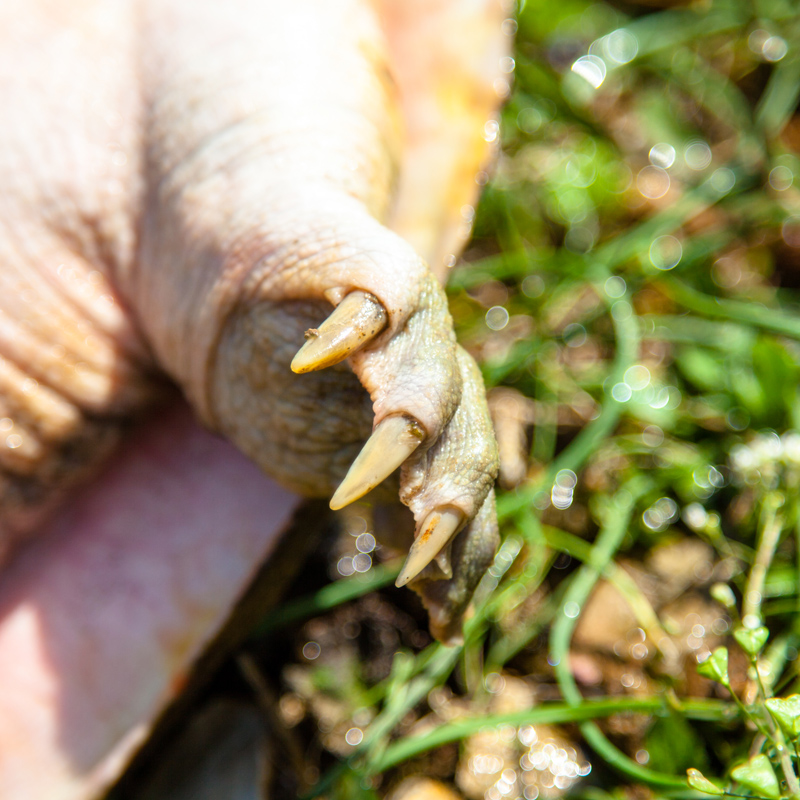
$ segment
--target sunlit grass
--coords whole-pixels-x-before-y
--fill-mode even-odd
[[[742,721],[770,695],[797,692],[800,446],[792,431],[800,427],[800,296],[800,119],[794,115],[800,93],[800,17],[792,2],[718,0],[677,9],[629,6],[630,18],[609,3],[562,0],[557,3],[523,2],[520,10],[515,91],[502,116],[503,154],[478,210],[474,240],[450,282],[451,304],[461,340],[481,363],[498,424],[508,433],[497,509],[506,541],[477,595],[462,647],[398,651],[389,677],[368,689],[370,707],[349,754],[321,778],[315,792],[349,797],[386,790],[394,770],[414,772],[415,758],[491,726],[580,723],[578,743],[604,775],[596,795],[637,781],[659,791],[686,788],[686,767],[700,766],[724,785],[736,763],[762,750],[779,763],[767,730],[761,739]],[[575,634],[599,581],[610,584],[624,600],[648,654],[637,665],[626,651],[604,656],[595,683],[577,679],[570,660]],[[724,623],[719,631],[685,634],[668,615],[669,602],[648,590],[642,576],[662,546],[696,540],[706,543],[710,567],[686,584]],[[696,676],[696,661],[709,655],[706,635],[737,650],[729,632],[766,626],[770,642],[752,665],[740,651],[731,689],[747,711],[737,710],[727,692]],[[267,620],[261,633],[327,611],[392,581],[391,568],[342,580]],[[492,692],[486,676],[534,676],[549,702],[500,715],[489,711]],[[470,704],[460,719],[437,718],[427,705],[432,691],[446,683]],[[626,737],[598,721],[621,714],[656,714],[661,721]],[[612,674],[612,665],[633,668],[641,685],[621,683]],[[733,591],[735,607],[721,603],[721,584]],[[676,730],[692,752],[674,755]],[[746,778],[731,790],[758,796]],[[429,724],[418,732],[409,726],[430,711]],[[522,783],[510,784],[505,796],[520,796]]]

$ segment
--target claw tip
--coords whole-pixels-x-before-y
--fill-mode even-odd
[[[447,545],[461,526],[464,518],[462,513],[458,510],[453,508],[445,508],[430,512],[420,527],[419,532],[410,550],[406,561],[396,582],[396,586],[403,587],[421,573],[437,556]]]
[[[370,294],[356,289],[344,297],[327,319],[317,328],[308,328],[305,333],[305,342],[295,356],[291,364],[292,371],[301,374],[329,367],[342,361],[374,337],[386,326],[387,318],[386,312],[380,302]]]
[[[375,429],[331,499],[329,504],[332,510],[340,509],[363,496],[384,480],[412,454],[424,437],[417,436],[417,429],[422,427],[415,420],[404,416],[391,416],[384,419]]]
[[[408,568],[408,563],[406,562],[403,567],[395,582],[395,586],[398,588],[402,588],[408,584],[412,580],[414,576],[412,572]]]
[[[290,368],[293,373],[298,374],[302,374],[308,370],[303,369],[302,365],[298,363],[297,357],[291,362]]]
[[[343,501],[342,498],[338,497],[338,492],[334,494],[329,503],[329,508],[335,511],[339,510],[345,507],[348,503],[347,501]]]

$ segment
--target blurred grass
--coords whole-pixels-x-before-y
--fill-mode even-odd
[[[384,774],[433,749],[493,726],[580,722],[580,740],[603,777],[572,793],[615,798],[638,783],[637,796],[686,794],[684,768],[707,763],[722,777],[758,743],[726,699],[694,676],[695,654],[708,653],[702,637],[668,668],[678,635],[629,569],[631,562],[641,568],[663,544],[700,539],[714,556],[714,573],[695,579],[691,590],[708,601],[712,581],[727,582],[745,611],[769,628],[772,642],[763,656],[769,686],[797,690],[800,455],[793,431],[800,427],[800,157],[800,12],[790,0],[709,0],[676,8],[579,0],[520,2],[514,92],[502,114],[502,155],[478,209],[473,242],[450,282],[451,306],[461,340],[479,360],[491,396],[513,399],[495,412],[513,433],[502,458],[524,465],[521,474],[504,473],[497,508],[506,543],[479,589],[463,647],[397,651],[389,677],[370,688],[369,723],[335,768],[323,776],[313,794],[372,797]],[[574,635],[599,580],[609,581],[626,601],[650,647],[643,688],[624,686],[605,674],[586,700],[569,662]],[[393,571],[384,567],[371,576],[342,579],[265,623],[265,630],[327,611],[391,580]],[[556,701],[504,715],[488,715],[488,675],[534,676]],[[403,721],[427,712],[430,692],[447,682],[471,701],[472,716],[415,733]],[[676,721],[624,739],[594,721],[620,713],[653,714]],[[676,730],[699,748],[693,763],[671,756]],[[755,703],[753,678],[744,667],[737,689]],[[766,512],[778,531],[767,549],[762,536]],[[740,624],[738,610],[722,612],[732,628]]]

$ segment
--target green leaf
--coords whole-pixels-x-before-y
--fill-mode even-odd
[[[765,704],[770,713],[790,740],[796,740],[800,734],[800,695],[795,694],[785,698],[772,698],[767,700]]]
[[[718,647],[713,652],[706,660],[697,666],[697,672],[703,676],[716,681],[727,687],[730,685],[728,674],[728,652],[726,647]]]
[[[783,424],[786,418],[786,414],[794,398],[797,374],[797,366],[785,347],[773,338],[762,336],[755,341],[752,351],[752,367],[760,388],[760,401],[764,422],[774,427]]]
[[[378,800],[376,792],[370,786],[364,782],[363,777],[358,773],[350,769],[346,769],[339,777],[332,791],[332,797],[336,800]]]
[[[780,786],[769,758],[764,753],[755,756],[745,763],[738,766],[731,771],[731,777],[740,784],[764,797],[776,800],[780,797]]]
[[[725,791],[714,784],[709,780],[698,770],[693,767],[687,770],[687,782],[690,787],[696,790],[707,794],[718,795],[724,795]]]
[[[683,716],[673,713],[656,718],[645,737],[643,746],[649,754],[648,766],[652,769],[666,773],[679,774],[692,765],[703,769],[706,765],[704,742],[693,725]]]
[[[734,631],[734,637],[742,649],[750,656],[754,658],[760,653],[769,636],[769,632],[767,628],[762,626],[752,629],[740,628]]]
[[[736,598],[731,588],[726,583],[715,583],[710,590],[711,597],[722,606],[728,609],[736,608]]]
[[[776,137],[788,120],[797,105],[798,95],[800,91],[800,59],[795,58],[786,59],[774,68],[756,108],[755,121],[767,137]]]
[[[725,386],[728,374],[724,364],[721,360],[718,352],[714,352],[704,348],[696,347],[687,347],[679,351],[676,362],[686,378],[703,391],[718,391],[720,387]]]

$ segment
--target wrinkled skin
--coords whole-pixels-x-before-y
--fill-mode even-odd
[[[111,674],[102,660],[125,652],[118,620],[92,612],[131,580],[130,597],[150,597],[133,653],[157,640],[172,682],[207,641],[286,521],[296,500],[261,480],[236,453],[198,429],[179,411],[143,426],[133,441],[123,438],[130,419],[146,416],[178,385],[204,426],[223,435],[279,483],[304,495],[331,496],[375,423],[401,413],[419,421],[425,441],[403,466],[399,492],[419,524],[434,508],[456,508],[466,521],[451,550],[453,580],[445,581],[434,563],[417,579],[438,636],[455,638],[471,592],[497,545],[491,486],[497,469],[494,442],[477,367],[456,342],[440,282],[445,261],[464,242],[459,209],[474,198],[474,173],[486,155],[482,127],[494,103],[502,11],[496,3],[279,2],[155,0],[9,2],[0,7],[0,186],[0,412],[0,531],[7,560],[22,538],[35,541],[7,566],[0,588],[0,651],[30,652],[30,663],[5,676],[4,687],[27,682],[39,698],[70,691],[66,675],[82,644],[54,645],[46,621],[63,631],[61,590],[80,600],[100,568],[110,567],[104,599],[77,605],[70,623],[91,633],[98,675]],[[76,722],[48,709],[39,734],[18,694],[1,696],[0,743],[15,743],[14,757],[0,755],[0,788],[23,786],[32,764],[57,761],[43,797],[85,797],[112,779],[169,693],[158,676],[141,679],[134,668],[125,685],[138,703],[108,702],[82,749],[69,748],[53,729]],[[301,376],[288,369],[306,329],[318,325],[341,298],[357,288],[372,293],[387,312],[387,327],[342,365]],[[193,604],[208,575],[158,569],[181,558],[178,546],[195,529],[205,564],[219,564],[220,580],[203,611],[192,610],[197,631],[172,649],[163,642],[182,630],[180,614],[168,610]],[[151,595],[139,585],[164,572]],[[456,45],[440,33],[450,28],[461,36]],[[32,757],[27,742],[48,740]],[[144,505],[155,515],[141,530]],[[166,637],[158,615],[170,616]]]

